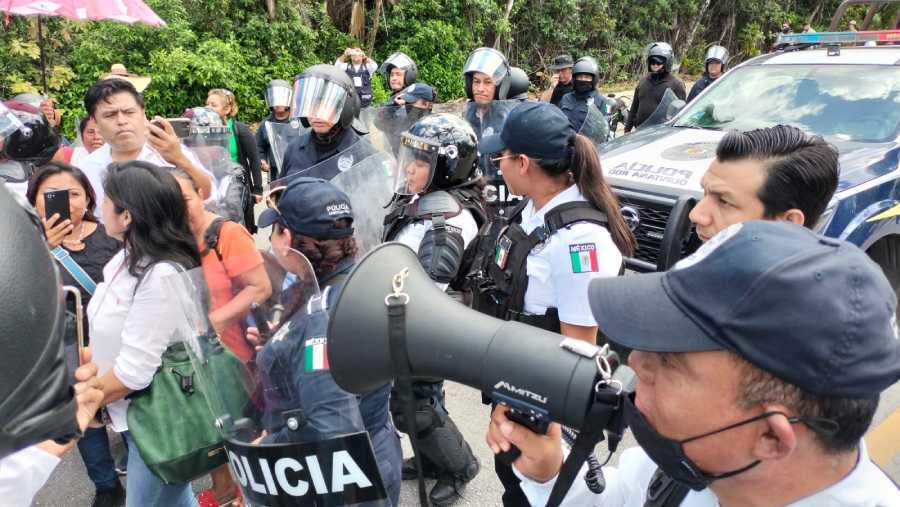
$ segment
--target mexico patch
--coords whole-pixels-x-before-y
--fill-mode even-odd
[[[308,338],[305,343],[304,358],[304,371],[309,372],[325,370],[329,369],[327,353],[327,337]]]
[[[569,245],[569,248],[573,273],[599,272],[596,243],[584,243],[580,244]]]

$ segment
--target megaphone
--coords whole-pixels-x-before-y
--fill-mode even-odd
[[[587,412],[597,395],[598,382],[609,384],[612,372],[597,346],[517,322],[500,320],[474,311],[446,295],[425,273],[415,252],[401,243],[384,243],[367,254],[351,272],[332,311],[328,332],[328,357],[330,372],[338,385],[349,392],[361,394],[381,386],[395,378],[399,370],[392,360],[389,338],[389,320],[386,298],[396,292],[392,283],[397,274],[408,271],[402,289],[406,303],[406,349],[411,376],[445,378],[480,390],[496,401],[517,409],[531,420],[533,429],[556,421],[573,428],[581,428]]]

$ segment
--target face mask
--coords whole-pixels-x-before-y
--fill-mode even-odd
[[[637,442],[656,464],[672,479],[688,486],[692,489],[698,491],[705,489],[713,481],[734,476],[751,469],[759,464],[759,459],[742,468],[728,472],[717,474],[711,474],[704,471],[689,458],[684,451],[683,444],[732,429],[778,414],[787,416],[780,412],[767,412],[746,420],[700,435],[679,441],[670,439],[658,433],[634,405],[632,396],[628,396],[625,402],[625,417]],[[788,417],[789,422],[793,423],[800,422],[800,418]]]
[[[576,94],[584,94],[588,93],[594,89],[593,81],[588,81],[574,80],[574,90]]]

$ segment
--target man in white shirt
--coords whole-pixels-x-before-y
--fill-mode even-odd
[[[612,340],[635,350],[628,358],[638,377],[635,393],[624,402],[625,418],[640,447],[624,452],[618,469],[605,468],[606,489],[595,495],[585,486],[583,466],[563,501],[562,505],[644,506],[651,494],[665,500],[649,505],[699,507],[768,505],[815,506],[900,506],[900,490],[870,459],[862,439],[877,409],[879,393],[900,380],[900,343],[894,323],[896,296],[880,268],[854,245],[818,235],[788,222],[750,221],[729,226],[668,272],[593,280],[588,294],[599,327]],[[531,505],[546,505],[565,457],[556,425],[545,435],[533,434],[496,411],[486,440],[495,453],[515,445],[523,452],[513,465]]]
[[[100,134],[107,143],[80,161],[78,165],[87,175],[94,189],[98,203],[103,203],[103,178],[110,163],[136,160],[149,162],[161,166],[174,166],[185,171],[195,182],[201,194],[208,199],[214,197],[213,178],[191,152],[183,148],[171,125],[165,119],[155,118],[153,124],[146,119],[143,99],[130,82],[118,79],[100,80],[90,87],[85,96],[85,107],[90,118],[95,121]]]
[[[371,103],[373,95],[371,80],[378,67],[377,62],[368,56],[359,48],[347,48],[344,52],[336,61],[334,65],[348,74],[352,80],[355,88],[360,99],[361,107],[368,107]],[[346,62],[349,57],[350,62]]]

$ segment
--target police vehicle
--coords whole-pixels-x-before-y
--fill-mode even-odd
[[[636,254],[626,262],[630,269],[638,271],[665,270],[700,245],[687,214],[703,195],[700,180],[715,155],[716,145],[729,129],[743,131],[783,124],[793,125],[823,137],[839,149],[840,178],[837,191],[815,230],[851,242],[866,250],[885,270],[896,289],[900,281],[900,220],[896,217],[874,219],[900,202],[900,30],[863,32],[829,32],[780,35],[777,51],[751,59],[726,73],[686,107],[681,103],[661,104],[661,111],[670,111],[658,125],[644,126],[628,136],[620,137],[600,147],[605,176],[618,192],[624,216],[635,233],[639,245]]]

